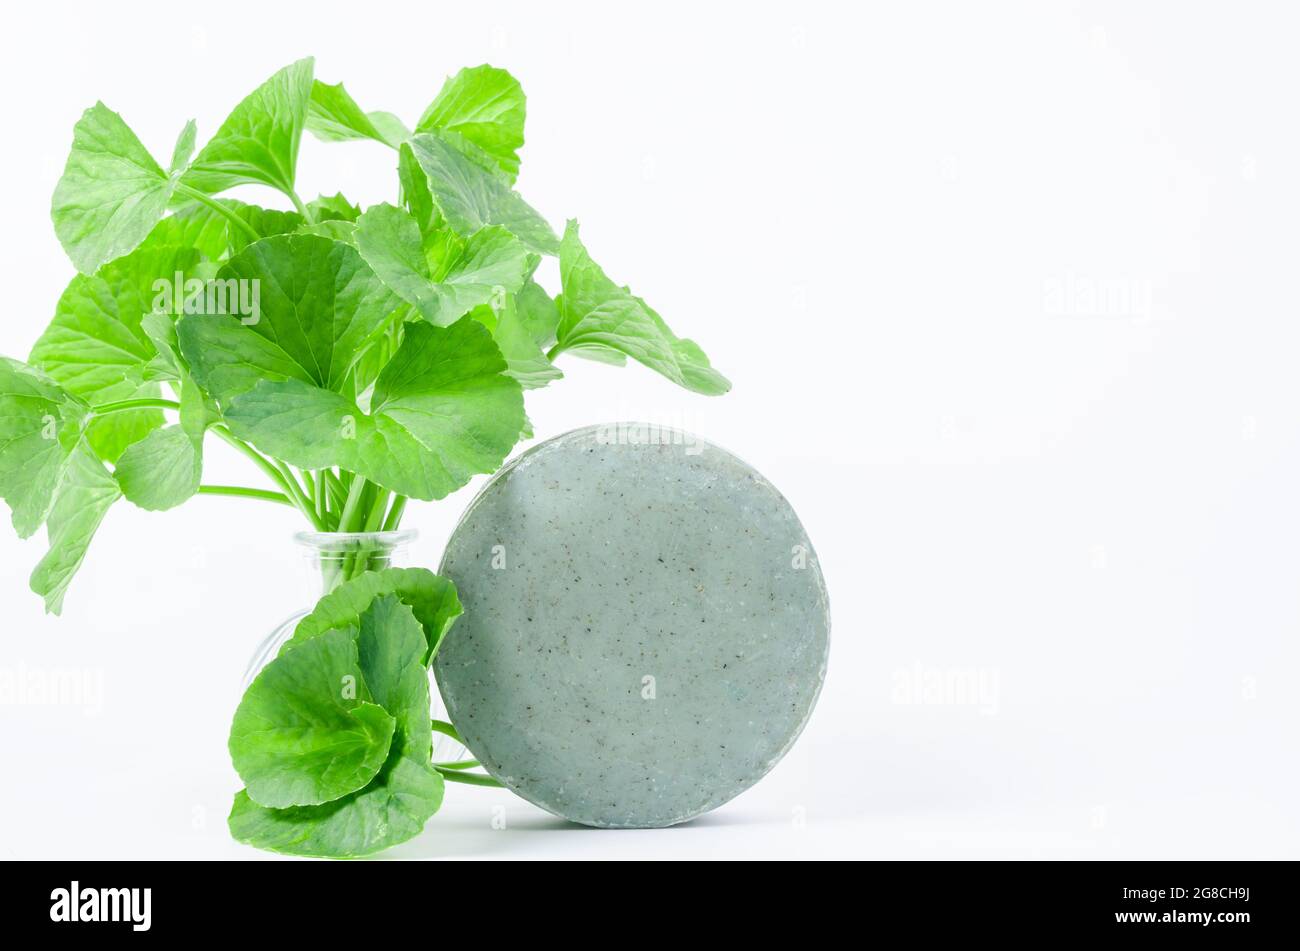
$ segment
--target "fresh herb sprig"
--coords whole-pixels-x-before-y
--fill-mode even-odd
[[[122,498],[148,510],[169,510],[196,495],[230,496],[294,507],[317,532],[372,532],[398,528],[410,499],[439,500],[478,474],[494,471],[529,428],[522,393],[561,377],[554,361],[565,352],[618,364],[630,357],[699,394],[720,394],[730,387],[695,343],[676,337],[657,313],[592,262],[572,220],[561,237],[514,189],[524,137],[525,94],[509,72],[483,65],[451,77],[411,129],[391,113],[363,111],[342,86],[316,81],[311,58],[281,69],[240,103],[198,154],[195,122],[184,125],[166,168],[156,161],[118,114],[98,102],[75,124],[72,151],[51,203],[55,232],[77,270],[26,363],[0,357],[0,489],[21,538],[46,526],[50,549],[32,574],[31,585],[55,614],[105,514]],[[304,201],[294,189],[299,147],[304,130],[326,141],[370,140],[395,152],[399,200],[362,210],[340,194]],[[201,479],[207,436],[223,441],[248,459],[266,481],[265,487],[206,484]],[[282,192],[292,210],[263,208],[218,195],[247,183]],[[534,277],[539,263],[547,255],[559,256],[561,292],[553,298]],[[362,551],[333,581],[342,583],[380,565]]]
[[[279,71],[240,103],[197,155],[195,123],[185,125],[164,170],[116,113],[98,103],[82,116],[51,208],[56,233],[77,270],[26,363],[0,357],[0,488],[20,537],[46,526],[50,547],[30,582],[55,614],[105,513],[122,498],[148,510],[169,510],[196,495],[230,496],[294,507],[316,532],[369,534],[399,527],[409,499],[437,500],[497,467],[529,428],[522,392],[561,378],[554,361],[564,352],[618,364],[631,357],[690,390],[713,395],[730,387],[693,342],[677,338],[657,313],[594,264],[570,221],[561,237],[515,190],[525,113],[524,93],[510,74],[486,65],[450,78],[411,130],[392,114],[362,111],[343,87],[316,81],[310,58]],[[339,857],[368,855],[413,837],[441,804],[446,782],[497,785],[471,761],[432,763],[433,732],[456,736],[455,726],[430,719],[428,666],[461,607],[452,584],[423,569],[388,569],[387,551],[360,539],[354,551],[324,560],[327,594],[250,686],[233,719],[229,748],[244,785],[228,821],[238,841],[288,854]],[[369,139],[395,151],[399,200],[362,210],[340,194],[304,201],[295,190],[298,149],[304,130],[328,141]],[[204,483],[201,473],[209,435],[244,455],[267,482],[263,487]],[[280,190],[293,210],[267,209],[217,195],[246,183]],[[534,277],[546,255],[558,255],[562,287],[554,299]]]

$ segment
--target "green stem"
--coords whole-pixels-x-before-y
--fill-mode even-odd
[[[278,460],[271,460],[280,472],[291,496],[303,511],[310,513],[309,516],[320,530],[324,530],[323,525],[316,519],[314,503],[304,491],[290,467],[286,464]]]
[[[283,493],[247,487],[219,485],[201,485],[198,489],[198,493],[208,495],[242,497],[266,500],[283,504],[292,507],[296,507],[291,499]]]
[[[359,530],[358,519],[358,514],[363,496],[368,483],[364,478],[354,476],[340,519],[339,532],[355,532]]]
[[[329,502],[330,492],[326,476],[326,470],[318,470],[316,478],[316,509],[317,515],[324,523],[328,523]]]
[[[252,461],[275,483],[288,492],[282,475],[275,465],[242,440],[235,436],[226,428],[220,425],[212,427],[212,432],[245,455]]]
[[[159,398],[138,398],[106,403],[91,408],[94,416],[104,416],[120,412],[143,409],[161,409],[180,410],[180,404],[175,401]]]
[[[379,531],[383,524],[384,517],[391,494],[389,490],[380,489],[367,517],[364,530],[369,533]]]
[[[329,499],[335,512],[340,513],[345,503],[347,492],[339,478],[332,471],[327,469],[323,471],[328,490]],[[338,522],[336,518],[334,524],[337,529]]]
[[[217,212],[245,233],[250,241],[258,241],[261,237],[253,227],[230,209],[199,190],[181,183],[177,183],[176,191],[189,197]]]
[[[407,502],[407,497],[403,496],[398,496],[394,501],[386,519],[382,527],[382,531],[389,532],[394,531],[399,527]]]
[[[363,502],[370,484],[367,480],[359,476],[353,475],[346,500],[339,520],[337,531],[341,533],[354,533],[359,531],[363,524],[365,513]],[[350,551],[339,555],[339,562],[337,569],[344,582],[356,576],[359,553]]]
[[[460,772],[435,765],[435,770],[447,781],[485,787],[504,788],[503,784],[490,776],[480,774]]]
[[[276,485],[280,487],[299,509],[312,523],[316,530],[323,532],[327,530],[324,524],[316,515],[315,510],[304,506],[295,495],[281,473],[272,462],[264,457],[254,449],[223,426],[212,426],[211,431],[253,461]]]
[[[431,727],[433,731],[447,736],[462,744],[462,746],[464,742],[455,727],[449,722],[433,719],[431,722]]]
[[[466,770],[475,768],[481,765],[479,761],[470,759],[454,762],[446,762],[433,764],[437,769],[458,770]]]
[[[293,203],[296,210],[306,221],[310,225],[316,223],[313,215],[310,210],[292,188],[287,194]]]
[[[546,359],[550,362],[554,362],[557,356],[563,352],[562,348],[560,344],[557,344],[546,353]]]

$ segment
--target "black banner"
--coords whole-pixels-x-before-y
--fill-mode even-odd
[[[371,937],[390,928],[414,928],[453,913],[461,931],[477,922],[498,938],[501,925],[567,927],[614,913],[652,930],[664,926],[663,917],[682,915],[676,933],[706,922],[763,934],[780,918],[820,930],[841,917],[865,937],[875,931],[912,933],[925,942],[940,936],[1138,937],[1235,939],[1288,935],[1294,930],[1289,891],[1295,869],[1291,863],[1095,862],[807,863],[799,868],[772,868],[766,863],[653,863],[607,863],[595,874],[577,862],[542,871],[525,867],[505,869],[498,863],[261,861],[233,863],[5,863],[0,905],[6,936],[27,933],[148,940],[149,936],[217,935]]]

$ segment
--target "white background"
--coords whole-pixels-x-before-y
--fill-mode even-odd
[[[805,523],[827,577],[835,623],[828,683],[806,734],[768,779],[711,815],[670,831],[598,832],[567,826],[504,792],[450,786],[444,811],[390,857],[865,857],[1298,858],[1297,635],[1300,631],[1300,383],[1294,276],[1300,250],[1295,17],[1282,3],[852,4],[262,3],[249,5],[29,5],[3,30],[0,75],[5,100],[2,353],[24,359],[73,271],[54,237],[47,210],[80,110],[103,98],[164,160],[185,119],[197,118],[203,143],[230,108],[275,69],[311,53],[325,82],[344,81],[362,105],[415,119],[448,73],[486,61],[515,72],[530,98],[520,191],[557,226],[576,215],[595,258],[707,351],[736,388],[717,400],[687,394],[646,370],[562,361],[568,378],[528,398],[539,437],[614,418],[643,418],[691,428],[752,462],[788,496]],[[106,520],[60,618],[46,618],[25,582],[44,545],[0,532],[0,672],[19,677],[83,671],[103,695],[79,706],[0,701],[0,857],[259,857],[228,839],[223,820],[237,783],[224,746],[244,664],[261,636],[304,601],[290,542],[295,513],[255,502],[204,498],[162,515],[119,505]],[[299,161],[300,193],[342,190],[356,202],[394,199],[393,155],[376,143],[325,144],[306,138]],[[445,537],[481,479],[443,503],[412,505],[407,522],[423,532],[411,561],[436,567]],[[261,484],[246,462],[211,440],[207,481]],[[236,196],[284,205],[254,188]]]

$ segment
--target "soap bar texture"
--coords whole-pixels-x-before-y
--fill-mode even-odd
[[[477,760],[515,793],[558,816],[592,826],[623,828],[662,827],[685,821],[719,806],[760,780],[792,745],[812,711],[826,671],[830,629],[827,593],[812,546],[789,503],[760,474],[734,456],[688,433],[640,424],[610,424],[575,431],[535,446],[502,469],[470,505],[447,546],[440,572],[455,582],[465,612],[445,638],[435,662],[437,681],[452,720]]]

